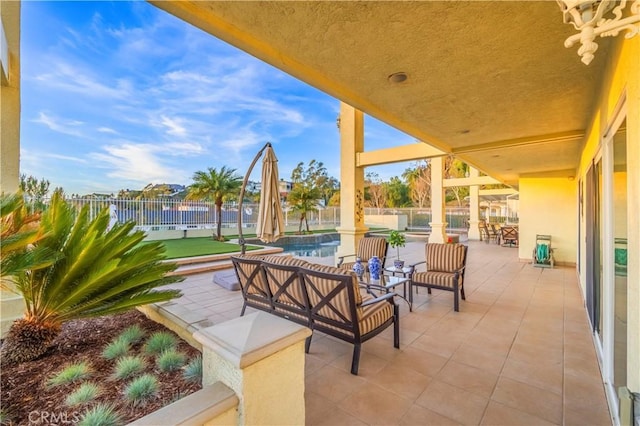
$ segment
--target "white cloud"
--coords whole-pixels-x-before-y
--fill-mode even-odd
[[[169,129],[168,130],[167,133],[171,135],[179,135],[181,136],[186,134],[186,129],[180,124],[183,120],[179,118],[170,118],[166,116],[161,116],[161,124]]]
[[[95,161],[97,166],[109,170],[106,174],[109,178],[126,180],[145,184],[150,182],[154,183],[171,182],[181,182],[186,181],[189,172],[173,167],[165,165],[163,161],[158,154],[165,149],[156,145],[146,144],[123,143],[120,145],[113,145],[102,147],[107,153],[93,153],[89,156]]]
[[[159,150],[169,155],[180,156],[189,156],[198,155],[204,153],[205,151],[202,145],[197,143],[183,142],[172,142],[163,145]]]
[[[96,129],[98,130],[97,131],[101,133],[106,133],[117,134],[119,133],[115,130],[108,127],[100,127]]]
[[[53,131],[74,136],[81,136],[81,132],[77,128],[84,123],[74,120],[69,120],[65,121],[51,116],[41,111],[39,114],[38,119],[32,120],[33,122],[43,124]]]
[[[58,154],[50,153],[46,153],[48,154],[43,154],[44,157],[52,158],[61,160],[74,162],[81,163],[88,163],[85,159],[77,157]]]
[[[112,85],[99,83],[105,79],[93,75],[88,71],[81,69],[81,67],[57,60],[52,62],[54,66],[52,71],[47,73],[43,73],[36,76],[35,80],[51,88],[91,97],[93,98],[124,99],[131,95],[132,87],[131,83],[125,79],[117,79]]]

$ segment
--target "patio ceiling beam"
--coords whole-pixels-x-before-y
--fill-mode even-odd
[[[585,130],[574,130],[564,132],[526,137],[491,142],[482,144],[470,145],[458,147],[452,149],[452,154],[463,154],[475,152],[495,150],[514,147],[519,147],[543,144],[569,142],[584,138],[585,134]]]
[[[356,161],[358,167],[362,167],[386,164],[419,160],[447,155],[446,153],[425,143],[419,142],[418,143],[383,149],[361,152],[357,154]]]
[[[506,196],[511,195],[515,195],[519,193],[520,192],[512,188],[500,188],[498,189],[488,189],[480,190],[479,193],[480,196],[500,195],[504,195]]]
[[[503,183],[489,176],[479,176],[477,177],[454,178],[444,179],[443,182],[443,187],[455,187],[468,186],[481,185],[500,184]]]

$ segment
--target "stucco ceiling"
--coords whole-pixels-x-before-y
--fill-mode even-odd
[[[151,1],[157,6],[179,17],[363,111],[445,152],[451,152],[501,181],[517,187],[517,177],[556,174],[574,175],[608,48],[607,40],[597,40],[600,46],[592,63],[585,67],[576,53],[577,47],[566,49],[562,42],[576,30],[562,22],[562,15],[555,1],[510,1],[334,2],[263,2]],[[403,83],[390,83],[388,76],[397,72],[405,72],[409,78]]]

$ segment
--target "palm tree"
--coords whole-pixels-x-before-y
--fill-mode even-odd
[[[33,243],[36,249],[44,248],[58,257],[46,267],[18,271],[13,279],[15,288],[25,299],[26,309],[24,317],[13,323],[2,346],[2,362],[21,362],[34,359],[43,354],[59,333],[63,323],[70,320],[123,312],[140,305],[165,301],[180,296],[180,290],[155,290],[160,286],[182,281],[182,277],[165,275],[177,267],[176,263],[164,263],[164,246],[159,242],[141,243],[144,237],[144,231],[133,231],[134,222],[119,223],[107,230],[109,222],[109,208],[103,209],[93,221],[89,217],[89,209],[87,205],[78,212],[64,199],[61,191],[56,191],[47,210],[42,215],[38,229],[41,239]]]
[[[225,241],[221,234],[221,217],[223,201],[229,197],[238,194],[242,183],[242,177],[235,174],[236,169],[228,169],[224,166],[218,171],[214,168],[208,168],[207,171],[196,171],[192,178],[194,182],[189,188],[187,199],[206,199],[214,201],[216,207],[217,227],[217,240]],[[238,214],[243,214],[239,211]]]
[[[318,207],[318,199],[322,196],[321,192],[318,188],[307,185],[303,183],[296,183],[291,191],[288,195],[287,200],[294,210],[295,211],[301,213],[298,233],[302,233],[302,229],[303,221],[306,225],[306,233],[310,232],[307,217],[307,213],[313,211],[317,211]]]
[[[4,288],[11,289],[14,276],[21,271],[29,269],[34,270],[50,265],[56,258],[55,254],[41,247],[37,248],[33,245],[45,237],[37,225],[40,218],[40,213],[30,213],[25,205],[23,196],[21,192],[14,194],[3,194],[0,198],[0,239],[2,243],[0,247],[0,285]]]

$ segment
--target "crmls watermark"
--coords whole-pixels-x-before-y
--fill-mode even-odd
[[[81,417],[80,413],[76,412],[70,412],[62,411],[58,412],[54,411],[40,411],[36,410],[30,412],[28,417],[29,421],[29,424],[48,425],[53,425],[76,424],[80,421]]]

